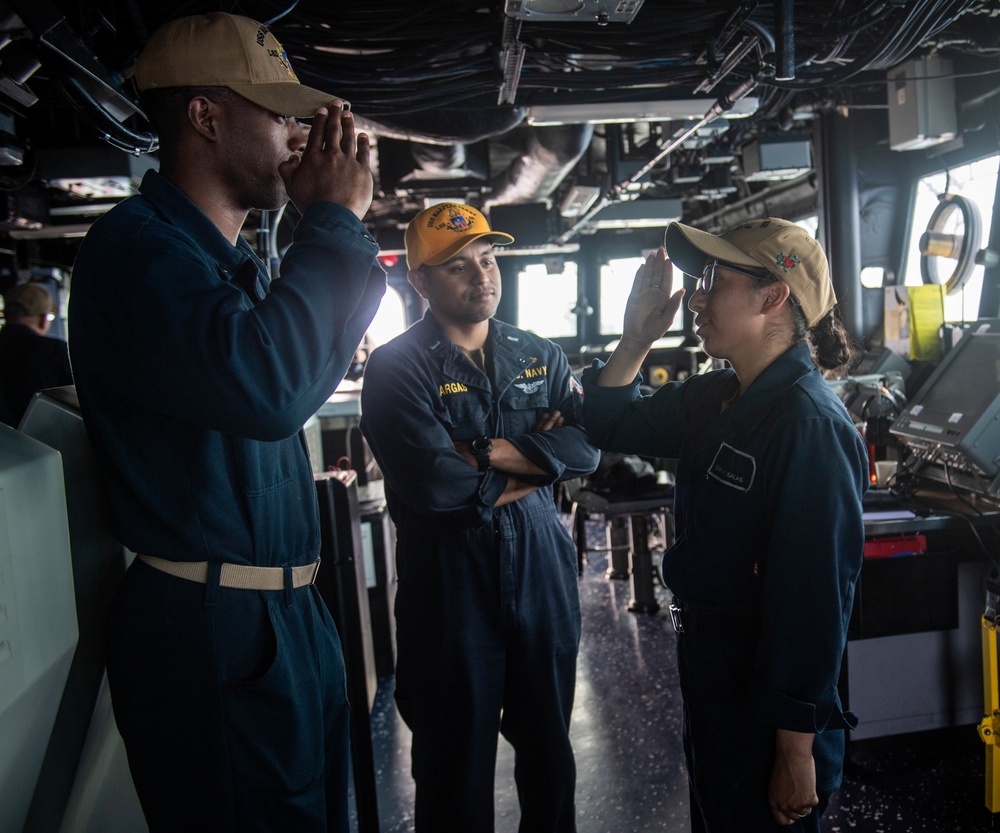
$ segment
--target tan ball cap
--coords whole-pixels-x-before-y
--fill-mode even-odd
[[[719,236],[678,223],[672,223],[666,231],[665,246],[669,259],[687,274],[700,275],[707,260],[713,259],[738,267],[766,270],[788,284],[796,300],[800,303],[810,328],[816,325],[837,302],[830,277],[828,261],[818,241],[802,227],[784,219],[767,218],[745,222]]]
[[[302,85],[292,69],[285,50],[265,25],[246,17],[220,12],[180,18],[164,25],[153,34],[137,60],[135,71],[136,86],[141,91],[163,88],[223,85],[256,104],[275,113],[300,118],[311,118],[318,107],[328,105],[336,96]]]

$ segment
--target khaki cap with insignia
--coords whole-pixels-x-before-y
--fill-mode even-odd
[[[665,245],[669,259],[687,274],[700,275],[706,262],[711,259],[738,267],[764,269],[789,285],[792,293],[801,306],[811,329],[837,304],[830,276],[828,261],[818,241],[806,230],[790,221],[774,218],[747,221],[719,236],[678,223],[672,223],[667,229]]]
[[[164,88],[207,86],[227,87],[252,102],[272,112],[298,118],[311,118],[319,107],[328,105],[337,96],[302,85],[292,69],[285,50],[265,25],[246,17],[219,12],[179,18],[164,25],[152,35],[137,60],[135,71],[136,86],[141,91]],[[344,101],[345,110],[351,105]]]

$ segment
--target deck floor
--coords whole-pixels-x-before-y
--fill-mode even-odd
[[[583,629],[578,664],[576,698],[571,728],[578,769],[577,793],[578,833],[689,833],[688,796],[681,741],[681,698],[677,681],[673,630],[664,609],[655,614],[634,614],[626,610],[631,594],[628,581],[605,579],[607,560],[603,554],[591,553],[580,583]],[[957,728],[857,741],[850,743],[844,785],[825,814],[823,828],[826,833],[983,833],[1000,829],[1000,825],[984,805],[984,747],[972,725]],[[392,697],[393,677],[380,679],[372,719],[381,833],[408,833],[413,830],[413,783],[409,774],[409,732],[397,713]],[[498,750],[496,786],[496,833],[517,833],[519,813],[513,781],[513,751],[501,737]],[[665,608],[667,592],[657,587],[657,598]]]

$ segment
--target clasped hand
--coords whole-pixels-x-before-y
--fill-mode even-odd
[[[353,114],[343,108],[342,102],[335,100],[326,108],[320,108],[316,111],[306,144],[301,154],[297,153],[278,167],[284,181],[289,198],[300,212],[304,212],[309,205],[318,201],[329,201],[343,205],[362,219],[367,212],[373,198],[373,181],[370,164],[370,137],[365,133],[356,133]]]

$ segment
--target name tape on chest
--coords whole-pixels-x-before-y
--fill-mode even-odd
[[[714,478],[725,485],[746,493],[751,488],[756,472],[756,463],[754,457],[723,442],[719,447],[708,471],[708,475]]]
[[[457,382],[450,382],[439,385],[439,394],[442,398],[448,395],[468,392],[469,388],[464,384]]]
[[[544,386],[547,378],[547,365],[542,365],[535,367],[529,367],[517,376],[513,386],[527,395],[535,394]],[[469,388],[461,382],[446,382],[439,385],[439,395],[443,398],[450,395],[470,392]]]

